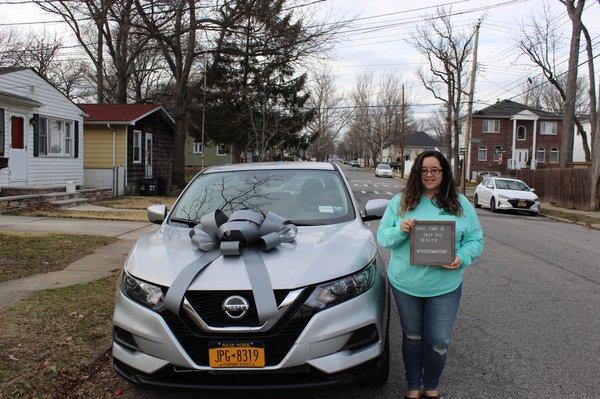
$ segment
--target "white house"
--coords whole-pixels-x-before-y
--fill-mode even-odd
[[[574,130],[573,156],[573,162],[585,162],[585,154],[583,148],[583,143],[582,138],[577,132],[577,127]],[[585,132],[588,144],[591,150],[591,126],[588,114],[580,118],[581,123]]]
[[[30,68],[10,67],[0,69],[0,188],[56,187],[63,186],[70,181],[77,185],[82,185],[83,179],[83,111],[47,81]]]

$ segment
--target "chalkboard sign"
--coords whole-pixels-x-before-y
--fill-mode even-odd
[[[416,221],[415,226],[411,229],[410,238],[410,263],[416,265],[449,265],[455,260],[455,221]]]

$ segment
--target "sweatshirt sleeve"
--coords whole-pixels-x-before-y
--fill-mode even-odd
[[[377,238],[379,245],[385,248],[393,249],[399,246],[402,242],[408,238],[408,234],[400,230],[401,219],[396,218],[399,201],[399,196],[397,195],[390,201],[381,221],[377,233]]]
[[[461,267],[465,268],[472,264],[483,252],[484,243],[483,232],[477,215],[471,203],[463,196],[462,206],[467,218],[467,228],[461,240],[457,253],[461,260]]]

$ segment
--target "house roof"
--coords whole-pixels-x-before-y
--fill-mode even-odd
[[[169,120],[174,123],[172,116],[166,111],[162,105],[158,104],[79,104],[79,107],[85,111],[88,115],[83,122],[96,123],[133,124],[147,116],[157,111],[162,111]]]
[[[29,70],[45,81],[49,85],[59,94],[70,101],[72,104],[81,110],[81,108],[76,104],[68,97],[63,94],[58,88],[45,77],[38,73],[34,68],[28,67],[13,66],[11,67],[0,67],[0,75],[22,71]],[[30,99],[26,97],[12,95],[13,98],[22,97],[18,100],[24,101],[28,101],[32,105],[34,101],[36,106],[43,105],[35,100]],[[85,117],[85,112],[82,112],[81,115]]]
[[[434,138],[428,134],[422,131],[418,131],[405,134],[405,146],[412,147],[435,147],[439,145]]]
[[[473,112],[473,117],[492,117],[507,118],[517,114],[523,111],[528,111],[533,113],[539,117],[543,118],[558,119],[562,119],[562,117],[555,113],[527,106],[527,105],[506,99],[477,111]]]
[[[43,104],[38,101],[34,100],[28,97],[23,96],[3,91],[0,91],[0,99],[6,99],[19,103],[36,107],[38,107],[42,105]]]
[[[0,75],[3,74],[19,71],[29,69],[31,68],[25,67],[0,67]]]

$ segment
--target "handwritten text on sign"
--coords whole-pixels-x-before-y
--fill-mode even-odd
[[[411,232],[411,264],[420,265],[443,265],[452,263],[454,259],[455,225],[453,221],[417,221]]]

